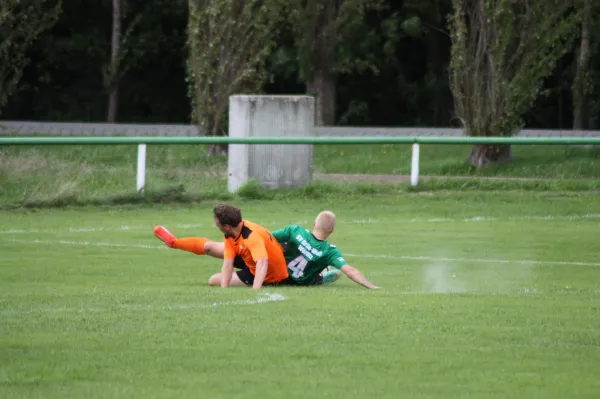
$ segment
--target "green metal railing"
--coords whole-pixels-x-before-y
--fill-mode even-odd
[[[0,145],[74,145],[153,144],[183,145],[196,144],[345,144],[484,144],[547,145],[573,145],[600,144],[600,137],[449,137],[374,136],[368,137],[236,137],[221,136],[213,137],[208,136],[188,137],[164,137],[148,136],[126,137],[46,137],[36,136],[34,137],[0,137]]]

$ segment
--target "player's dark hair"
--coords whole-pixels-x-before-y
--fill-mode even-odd
[[[214,207],[213,211],[214,217],[218,220],[221,225],[228,225],[234,227],[239,225],[242,221],[242,217],[241,210],[232,206],[225,204],[219,204]]]

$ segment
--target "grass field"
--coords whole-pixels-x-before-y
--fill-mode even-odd
[[[151,235],[154,224],[163,224],[180,236],[199,235],[220,239],[211,222],[212,201],[193,205],[157,205],[0,211],[0,398],[516,398],[597,398],[600,392],[600,211],[600,192],[580,192],[419,192],[367,198],[348,196],[320,200],[238,201],[246,218],[276,228],[291,223],[309,224],[318,211],[328,207],[338,214],[338,228],[332,237],[348,261],[384,290],[368,291],[343,278],[329,286],[317,288],[222,289],[206,287],[207,278],[220,268],[219,261],[165,248]]]
[[[0,204],[42,204],[103,202],[107,203],[132,202],[139,197],[135,193],[136,170],[136,146],[38,146],[16,147],[5,146],[0,149]],[[465,160],[471,147],[462,145],[452,146],[424,145],[421,151],[421,174],[427,176],[465,176],[476,177],[467,182],[463,179],[445,179],[422,185],[425,190],[453,189],[458,190],[500,190],[514,188],[536,190],[600,190],[600,147],[554,146],[513,146],[514,158],[513,162],[479,170],[471,168]],[[207,157],[205,146],[148,146],[147,193],[151,201],[164,202],[171,200],[183,202],[193,199],[231,199],[226,189],[226,157]],[[342,146],[323,145],[314,147],[314,174],[346,173],[406,175],[410,173],[410,145],[348,145]],[[407,186],[393,187],[388,186],[334,189],[352,193],[393,193]],[[490,182],[479,178],[492,176],[543,179],[536,182]]]

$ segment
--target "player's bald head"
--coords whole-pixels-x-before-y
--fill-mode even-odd
[[[315,229],[319,230],[327,234],[331,234],[334,231],[336,223],[336,217],[334,213],[330,211],[323,211],[318,214],[315,220]]]

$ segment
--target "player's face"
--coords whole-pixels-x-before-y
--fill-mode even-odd
[[[214,222],[216,227],[223,233],[225,237],[229,237],[234,235],[232,233],[231,231],[231,227],[228,225],[223,225],[219,222],[217,218],[214,218]]]

